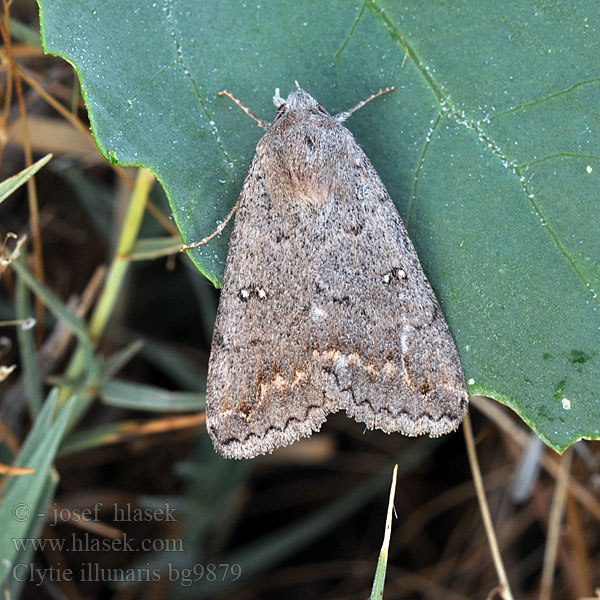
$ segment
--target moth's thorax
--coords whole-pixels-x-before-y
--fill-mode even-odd
[[[304,201],[310,204],[317,204],[330,199],[335,199],[346,196],[352,171],[351,162],[355,143],[349,131],[337,122],[311,97],[303,91],[292,93],[286,103],[280,107],[278,116],[267,128],[267,132],[259,144],[257,150],[262,156],[264,162],[265,184],[269,193],[274,200],[289,201]]]

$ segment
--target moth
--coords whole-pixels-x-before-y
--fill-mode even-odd
[[[412,436],[439,436],[457,429],[468,408],[468,395],[460,359],[446,322],[398,212],[372,164],[342,122],[385,89],[346,112],[333,116],[296,83],[297,88],[284,100],[277,89],[273,100],[278,112],[271,123],[262,122],[228,92],[224,91],[267,130],[258,144],[239,197],[210,356],[207,387],[207,428],[217,451],[226,457],[251,458],[317,432],[330,413],[342,410],[368,428]]]

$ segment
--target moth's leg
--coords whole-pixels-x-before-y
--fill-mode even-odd
[[[230,212],[222,223],[209,235],[199,241],[190,243],[182,246],[180,252],[203,245],[207,243],[222,232],[238,209],[241,203],[242,196],[241,194],[236,203]]]
[[[200,240],[189,244],[183,245],[180,251],[184,251],[189,249],[198,247],[207,243],[222,232],[229,222],[239,207],[241,202],[241,195],[240,197],[230,212],[225,219],[211,234]],[[231,93],[227,90],[223,90],[217,95],[221,96],[225,95],[235,102],[245,113],[257,122],[259,126],[264,128],[266,127],[266,123],[258,117],[238,99]]]

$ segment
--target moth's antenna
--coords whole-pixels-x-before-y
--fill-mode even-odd
[[[355,112],[367,104],[367,103],[384,94],[395,90],[395,86],[389,86],[391,87],[384,88],[358,103],[357,105],[347,111],[338,114],[333,117],[336,121],[341,123],[351,116]]]
[[[301,88],[301,87],[298,81],[296,80],[295,79],[295,84],[298,90],[302,89]]]
[[[265,128],[267,124],[266,122],[259,118],[248,108],[238,99],[231,93],[227,90],[223,90],[218,93],[219,97],[224,95],[228,97],[232,100],[249,116],[257,122],[260,127]]]

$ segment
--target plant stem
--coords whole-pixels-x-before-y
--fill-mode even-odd
[[[145,169],[139,168],[136,181],[124,219],[116,252],[111,265],[103,288],[95,308],[92,314],[88,330],[92,346],[96,346],[107,325],[121,290],[128,267],[131,261],[130,256],[138,236],[143,217],[148,196],[155,179],[153,175]],[[74,354],[65,376],[67,382],[76,381],[80,379],[85,369],[85,355],[79,347]],[[87,409],[91,400],[92,394],[80,398],[73,412],[70,427],[76,422]],[[59,397],[59,406],[64,404],[73,391],[70,383],[62,387]]]
[[[549,600],[551,597],[559,542],[564,509],[567,497],[569,477],[572,459],[572,452],[569,448],[560,459],[560,467],[559,476],[556,481],[550,514],[541,581],[539,599],[542,600]]]
[[[477,458],[469,414],[467,414],[463,423],[463,428],[469,461],[479,505],[493,560],[500,584],[500,594],[506,600],[513,600],[512,594],[502,560],[489,509],[486,498],[481,474]]]

